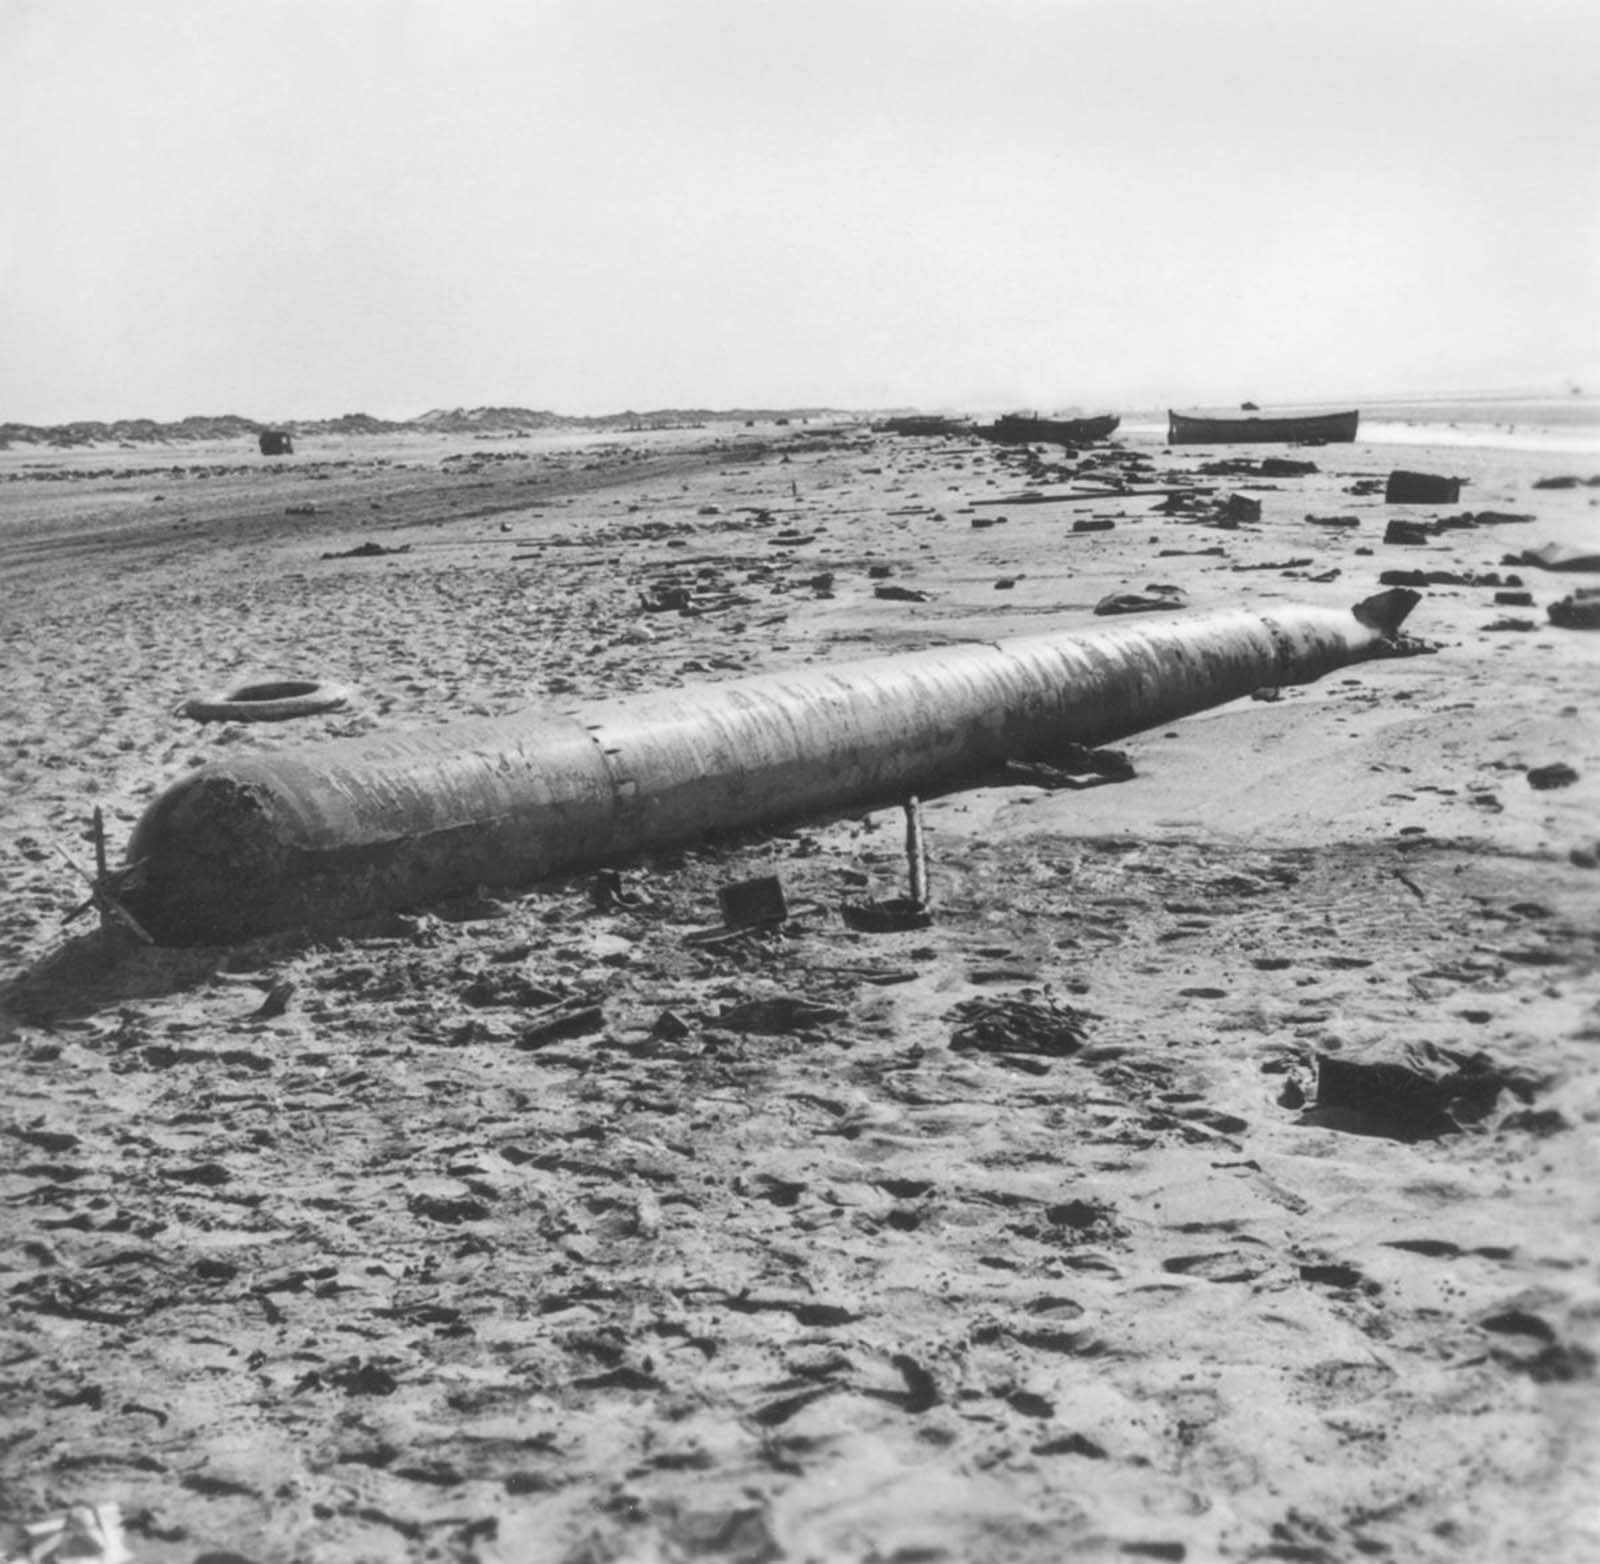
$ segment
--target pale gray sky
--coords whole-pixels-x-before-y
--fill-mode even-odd
[[[0,422],[238,412],[269,418],[508,402],[575,413],[675,405],[1137,406],[1596,382],[1600,375],[1600,5],[1582,0],[434,0],[0,0],[0,134],[9,153],[0,212]]]

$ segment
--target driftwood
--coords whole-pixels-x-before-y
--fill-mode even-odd
[[[1084,489],[1053,495],[1030,493],[1001,498],[988,498],[971,501],[974,506],[1002,506],[1059,504],[1091,500],[1184,495],[1203,495],[1213,492],[1212,486],[1169,486],[1162,487],[1131,489],[1106,488]]]

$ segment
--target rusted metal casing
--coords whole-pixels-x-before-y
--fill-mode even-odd
[[[408,732],[335,741],[205,765],[158,796],[136,827],[127,856],[144,862],[142,889],[129,899],[140,918],[164,944],[222,943],[281,928],[327,925],[485,885],[509,885],[727,828],[787,819],[848,804],[893,799],[982,774],[1010,759],[1047,757],[1056,745],[1104,743],[1271,686],[1310,682],[1334,669],[1386,653],[1418,594],[1396,589],[1350,609],[1287,607],[1270,614],[1230,611],[939,648],[602,702],[572,712],[532,711]]]

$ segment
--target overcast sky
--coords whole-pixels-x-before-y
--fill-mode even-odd
[[[502,403],[577,413],[670,406],[1118,407],[1311,400],[1338,394],[1600,384],[1600,4],[1582,0],[453,0],[0,0],[0,422],[237,412],[268,419]]]

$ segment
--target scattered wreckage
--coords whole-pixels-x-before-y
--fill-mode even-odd
[[[1116,415],[1069,419],[1051,419],[1022,414],[1007,414],[996,419],[993,424],[974,426],[972,433],[992,443],[1025,445],[1039,443],[1077,446],[1108,438],[1120,426],[1120,417]]]

